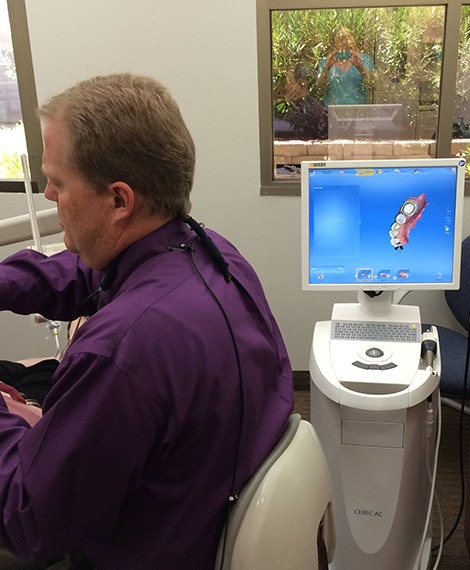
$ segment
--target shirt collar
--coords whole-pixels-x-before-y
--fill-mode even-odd
[[[195,235],[187,225],[181,220],[174,219],[132,244],[117,256],[111,263],[103,274],[101,282],[101,288],[104,292],[105,301],[108,296],[108,290],[110,298],[121,287],[122,283],[148,259],[163,254],[169,254],[174,248],[175,244],[182,244],[194,241]]]

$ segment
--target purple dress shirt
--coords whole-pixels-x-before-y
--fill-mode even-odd
[[[237,490],[259,466],[281,434],[293,407],[292,375],[284,343],[253,269],[231,244],[214,232],[208,232],[227,260],[233,280],[226,282],[193,232],[183,222],[173,221],[129,247],[120,258],[113,283],[103,296],[106,303],[78,331],[55,374],[54,385],[45,402],[43,419],[31,429],[22,419],[9,413],[0,397],[0,543],[24,559],[47,560],[65,552],[81,549],[99,570],[212,570],[230,493]],[[67,251],[48,257],[30,250],[14,254],[0,264],[0,309],[25,314],[37,312],[54,319],[71,320],[98,301],[95,293],[103,276],[87,268],[75,255]],[[170,249],[170,245],[194,242],[194,250]]]

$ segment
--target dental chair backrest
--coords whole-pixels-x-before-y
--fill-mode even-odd
[[[228,521],[220,542],[215,570],[315,570],[326,567],[333,557],[335,544],[334,523],[332,508],[332,490],[326,461],[319,441],[313,426],[297,414],[293,414],[281,439],[260,468],[243,488],[229,515]]]

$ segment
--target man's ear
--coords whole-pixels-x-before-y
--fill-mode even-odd
[[[118,217],[129,217],[135,209],[135,194],[132,188],[127,183],[119,181],[116,181],[109,185],[110,196],[113,201],[113,206]]]

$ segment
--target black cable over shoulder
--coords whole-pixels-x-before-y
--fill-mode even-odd
[[[190,245],[181,243],[178,247],[184,249],[190,253],[192,265],[203,284],[214,300],[219,308],[226,323],[231,338],[237,365],[239,386],[240,390],[241,413],[240,432],[236,447],[235,458],[235,465],[232,482],[232,491],[229,497],[229,508],[237,500],[239,491],[236,488],[238,457],[239,458],[244,415],[243,378],[241,360],[236,339],[232,325],[225,309],[222,303],[202,274],[196,262],[194,255],[195,250],[194,243]],[[188,216],[184,221],[193,229],[200,239],[203,245],[208,249],[209,253],[224,277],[227,283],[231,281],[232,276],[228,269],[228,265],[221,253],[212,240],[205,231],[202,225],[192,218]]]
[[[184,220],[197,235],[201,240],[214,262],[226,281],[230,281],[232,276],[228,269],[228,265],[217,247],[209,236],[205,231],[202,225],[189,215]]]
[[[191,261],[196,272],[204,285],[216,303],[220,310],[226,323],[231,339],[234,350],[237,366],[240,395],[240,423],[238,436],[235,449],[234,460],[234,465],[232,473],[231,490],[228,498],[226,518],[226,523],[222,532],[221,541],[221,553],[219,569],[223,568],[226,552],[226,545],[228,530],[228,524],[230,513],[234,505],[238,498],[239,492],[237,485],[238,473],[238,465],[240,456],[245,413],[243,376],[241,360],[236,339],[232,325],[225,309],[220,300],[202,274],[195,260],[194,254],[195,250],[194,243],[190,245],[180,243],[179,247],[189,252],[191,257]],[[231,281],[232,276],[228,269],[228,265],[220,251],[205,231],[202,225],[189,216],[184,220],[200,239],[227,283]]]

